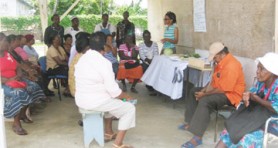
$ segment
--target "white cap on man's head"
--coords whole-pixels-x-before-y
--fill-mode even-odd
[[[278,65],[277,67],[278,59],[278,54],[276,53],[271,52],[267,53],[262,57],[257,58],[256,61],[257,65],[260,62],[264,67],[265,69],[274,74],[278,76]]]
[[[75,16],[72,16],[70,20],[72,21],[74,19],[79,19]]]
[[[223,43],[219,42],[215,42],[211,44],[209,48],[209,55],[208,60],[211,61],[213,60],[214,56],[220,52],[220,51],[224,49],[224,47],[225,47]]]

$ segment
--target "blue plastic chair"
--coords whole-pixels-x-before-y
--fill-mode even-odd
[[[68,79],[68,77],[64,75],[52,75],[47,77],[50,79],[53,79],[57,80],[57,84],[59,99],[61,102],[61,96],[60,87],[60,83],[61,79]],[[47,75],[47,72],[46,67],[47,69],[46,62],[46,56],[41,56],[43,57],[40,57],[38,61],[40,65],[41,70],[43,74]]]

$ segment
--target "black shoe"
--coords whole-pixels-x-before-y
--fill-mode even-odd
[[[53,87],[54,89],[58,89],[58,85],[56,81],[53,81]]]
[[[46,96],[55,96],[54,91],[53,93],[49,91],[46,91],[44,92]]]
[[[48,89],[47,91],[50,93],[54,94],[54,91],[52,91]]]
[[[131,89],[131,92],[135,93],[139,93],[138,92],[134,87],[131,87],[130,91]]]
[[[79,120],[78,123],[79,126],[83,127],[83,121],[81,120]]]
[[[151,96],[157,96],[159,94],[155,92],[148,94]]]
[[[64,79],[62,79],[61,82],[61,86],[63,87],[67,87],[67,81]]]
[[[75,98],[70,94],[72,93],[65,92],[62,94],[66,97]]]
[[[147,87],[148,91],[152,91],[151,92],[155,90],[152,86],[146,85],[146,89]]]

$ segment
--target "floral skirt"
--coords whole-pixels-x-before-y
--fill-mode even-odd
[[[220,138],[225,145],[230,148],[236,148],[240,147],[247,148],[262,148],[263,144],[263,140],[264,132],[263,130],[257,130],[248,134],[247,134],[243,137],[242,138],[237,144],[233,144],[230,138],[228,131],[225,129],[221,132],[220,137]]]

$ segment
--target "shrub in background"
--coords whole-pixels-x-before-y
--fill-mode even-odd
[[[38,16],[35,16],[31,17],[0,17],[1,21],[1,26],[2,30],[13,31],[13,33],[18,34],[19,34],[27,30],[34,32],[34,30],[41,30],[39,29],[41,26],[40,21],[40,17]],[[91,33],[94,29],[97,24],[101,22],[102,22],[101,17],[100,15],[78,15],[77,17],[79,18],[80,22],[80,28],[84,29],[84,31]],[[136,28],[139,28],[143,30],[147,29],[147,16],[131,16],[129,17],[130,21],[134,23]],[[122,20],[122,16],[120,15],[111,15],[113,16],[109,16],[109,22],[114,25],[116,26],[118,22]],[[60,24],[66,28],[67,27],[71,26],[70,16],[67,16],[62,20]],[[48,24],[50,25],[52,23],[49,16]]]

